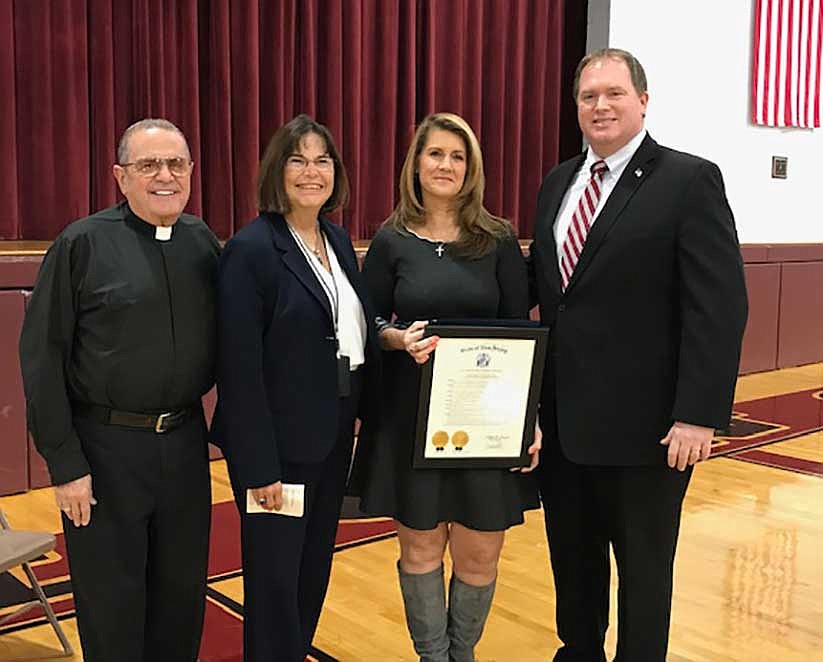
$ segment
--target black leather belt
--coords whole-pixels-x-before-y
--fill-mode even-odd
[[[95,405],[75,403],[73,407],[74,414],[82,418],[87,418],[103,424],[145,429],[150,429],[159,434],[170,431],[180,426],[195,409],[189,408],[156,414],[123,411]]]

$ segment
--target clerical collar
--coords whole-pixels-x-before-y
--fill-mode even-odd
[[[147,237],[151,237],[159,241],[169,241],[172,237],[174,227],[176,223],[170,226],[156,226],[146,221],[135,214],[126,201],[122,203],[124,211],[124,217],[125,221],[129,226]]]

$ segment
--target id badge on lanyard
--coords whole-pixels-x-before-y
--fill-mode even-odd
[[[339,397],[347,397],[351,395],[350,357],[343,355],[338,355],[337,360],[337,371],[338,393]]]

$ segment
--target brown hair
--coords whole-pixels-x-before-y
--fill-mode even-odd
[[[457,197],[459,237],[452,247],[457,255],[473,258],[481,257],[493,251],[503,237],[514,234],[509,222],[490,213],[483,205],[485,182],[481,150],[476,136],[466,121],[460,116],[450,113],[436,113],[426,117],[417,129],[406,156],[400,176],[398,204],[385,224],[401,232],[405,232],[424,222],[425,210],[422,201],[422,193],[417,169],[419,157],[426,144],[430,131],[438,129],[448,131],[461,138],[466,148],[467,167],[464,183]]]
[[[641,94],[647,91],[647,81],[645,72],[639,61],[629,52],[625,50],[614,48],[603,48],[592,52],[588,54],[581,60],[576,69],[573,81],[573,94],[576,102],[579,91],[579,84],[582,71],[585,67],[593,62],[608,59],[613,59],[621,61],[626,65],[630,73],[631,80],[636,92]]]
[[[349,183],[344,165],[328,128],[314,120],[306,114],[300,114],[279,128],[273,135],[267,146],[261,161],[257,181],[257,205],[260,212],[273,212],[285,215],[292,210],[285,190],[284,179],[284,171],[287,159],[297,151],[303,138],[310,134],[317,134],[324,142],[327,154],[334,161],[334,185],[332,193],[321,209],[321,213],[329,213],[347,204],[349,196]]]

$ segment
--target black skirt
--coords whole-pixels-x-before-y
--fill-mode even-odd
[[[536,482],[532,475],[500,469],[416,469],[412,467],[420,376],[420,367],[404,352],[395,351],[384,353],[383,382],[374,406],[364,421],[359,436],[352,473],[350,492],[360,497],[360,509],[364,514],[395,518],[410,529],[427,530],[435,528],[439,522],[457,522],[471,529],[486,531],[498,531],[523,522],[523,511],[539,507]]]

